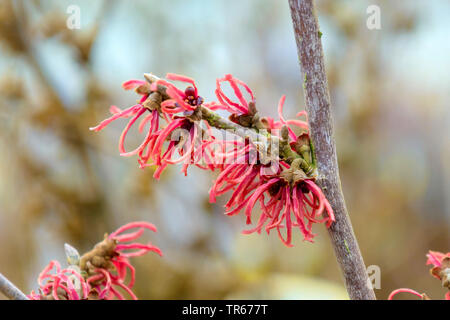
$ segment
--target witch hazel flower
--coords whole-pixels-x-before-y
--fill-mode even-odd
[[[236,215],[243,209],[246,217],[246,224],[251,224],[255,205],[259,202],[261,213],[255,227],[251,229],[243,231],[243,234],[260,233],[264,230],[269,234],[272,229],[276,229],[281,241],[288,247],[292,247],[292,228],[298,228],[304,236],[304,240],[312,242],[315,235],[311,230],[314,223],[325,223],[328,228],[335,220],[332,208],[319,187],[314,183],[313,179],[309,179],[299,167],[299,161],[294,161],[290,167],[275,175],[269,176],[260,171],[264,168],[260,165],[250,165],[244,172],[241,165],[229,166],[221,173],[210,191],[210,201],[215,203],[215,197],[233,188],[232,194],[229,200],[225,205],[226,210],[225,214],[230,216]],[[227,182],[228,186],[223,187]]]
[[[286,170],[281,177],[273,178],[260,185],[248,199],[245,203],[245,214],[247,218],[247,224],[251,224],[251,218],[253,207],[259,200],[262,212],[256,226],[252,229],[242,232],[248,234],[255,232],[261,233],[263,227],[266,222],[265,230],[268,234],[272,229],[276,229],[281,240],[286,246],[292,246],[292,232],[293,228],[299,228],[305,240],[312,242],[315,235],[312,231],[312,225],[316,223],[325,223],[328,228],[335,220],[332,208],[323,194],[316,184],[301,173],[299,177],[287,177],[287,172],[297,175],[295,171]],[[269,199],[265,203],[265,195]]]
[[[391,292],[391,293],[388,298],[388,300],[393,300],[394,296],[395,296],[400,293],[408,293],[416,296],[422,299],[423,300],[430,300],[430,298],[424,293],[422,293],[422,294],[414,290],[407,288],[400,288]]]
[[[166,128],[162,130],[153,147],[153,153],[148,155],[153,159],[153,163],[148,164],[143,161],[149,161],[145,157],[140,160],[141,167],[156,165],[159,166],[154,175],[158,180],[162,172],[169,164],[183,163],[182,172],[187,176],[187,169],[191,164],[195,162],[193,158],[199,149],[201,150],[201,129],[197,123],[185,118],[180,118],[172,121]],[[165,143],[168,139],[170,141],[166,147]],[[179,157],[174,159],[174,156],[178,153]]]
[[[440,252],[430,250],[428,254],[426,255],[428,259],[426,264],[428,265],[430,264],[434,266],[434,267],[431,271],[434,277],[436,272],[432,271],[436,268],[436,270],[441,269],[445,266],[445,267],[449,267],[447,265],[449,261],[450,257],[450,252],[445,254]]]
[[[260,170],[260,166],[249,159],[250,157],[248,153],[236,159],[235,156],[238,153],[227,152],[237,161],[230,163],[226,163],[222,166],[220,174],[219,174],[209,192],[210,197],[209,198],[211,203],[215,203],[217,197],[225,193],[230,190],[235,190],[234,194],[242,191],[249,192],[255,188],[257,184],[253,183]],[[239,160],[248,161],[247,163],[243,163]],[[225,158],[227,154],[223,154]]]
[[[157,136],[159,131],[159,115],[157,110],[152,110],[143,105],[144,103],[150,95],[149,86],[145,81],[137,80],[130,80],[123,83],[122,87],[126,90],[134,89],[142,96],[138,104],[132,106],[124,110],[122,110],[115,106],[111,106],[110,109],[112,116],[102,121],[99,125],[90,128],[91,131],[97,132],[105,128],[112,122],[121,118],[131,118],[123,130],[119,139],[119,151],[122,156],[131,156],[137,154],[143,155],[142,154],[146,147],[151,146],[151,144]],[[141,144],[136,149],[127,152],[124,147],[125,139],[130,129],[141,116],[142,118],[139,127],[139,133],[143,131],[146,124],[150,122],[150,125],[146,136]]]
[[[450,256],[450,252],[445,254],[440,252],[430,250],[427,255],[427,265],[433,265],[433,267],[430,271],[431,275],[442,282],[442,286],[449,290],[445,296],[445,300],[450,300]],[[392,300],[397,294],[402,293],[409,293],[421,298],[423,300],[430,300],[430,298],[424,293],[421,294],[414,290],[406,288],[401,288],[395,290],[389,295],[388,300]]]
[[[98,292],[99,299],[110,299],[117,298],[121,300],[125,299],[118,289],[122,289],[133,299],[138,299],[131,290],[135,282],[135,270],[128,258],[141,256],[149,252],[154,252],[162,256],[160,249],[150,243],[144,244],[137,242],[132,242],[140,237],[146,229],[156,232],[157,230],[154,225],[146,222],[132,222],[121,227],[109,235],[105,235],[105,239],[96,245],[92,250],[81,257],[80,266],[81,270],[85,270],[89,276],[86,281]],[[130,280],[126,284],[127,271],[130,271]],[[125,232],[133,229],[138,229],[131,232]]]
[[[228,111],[230,114],[229,119],[233,122],[245,127],[252,128],[258,130],[267,129],[263,124],[256,108],[256,101],[253,92],[246,83],[236,78],[230,74],[226,74],[224,77],[216,80],[216,87],[215,94],[219,102],[216,102],[206,105],[213,110],[221,110]],[[234,93],[234,97],[231,97],[225,93],[222,86],[226,83],[228,83]]]
[[[283,109],[285,102],[286,98],[284,95],[280,98],[277,110],[280,121],[276,121],[272,118],[268,117],[264,118],[267,123],[270,130],[278,133],[281,131],[276,131],[276,129],[280,129],[285,125],[288,130],[289,134],[289,138],[292,142],[295,141],[297,137],[293,130],[290,126],[292,125],[304,129],[307,133],[309,130],[308,122],[296,119],[290,120],[286,120],[283,115]],[[302,111],[296,114],[297,117],[304,116],[306,117],[306,111]]]
[[[233,114],[247,114],[251,113],[252,104],[256,103],[252,90],[242,81],[234,77],[230,74],[226,74],[223,78],[216,79],[216,88],[215,93],[224,110],[228,111]],[[225,82],[228,82],[232,89],[238,101],[234,101],[225,94],[222,88],[222,84]],[[243,87],[250,96],[250,101],[246,100],[240,87]]]
[[[166,79],[176,81],[178,81],[190,84],[185,90],[181,90],[171,83],[167,81],[160,79],[152,83],[151,87],[153,91],[157,91],[159,85],[165,85],[167,94],[170,98],[161,103],[162,113],[173,114],[183,112],[191,112],[195,111],[197,107],[203,103],[203,98],[198,95],[198,90],[194,80],[191,78],[181,75],[170,73],[166,74]]]
[[[303,235],[304,240],[312,242],[315,235],[312,231],[312,226],[316,223],[325,223],[328,228],[335,220],[332,208],[322,191],[314,182],[315,178],[309,175],[314,174],[313,158],[311,154],[311,145],[309,139],[307,123],[299,120],[291,121],[284,119],[282,112],[285,99],[284,95],[280,101],[278,110],[280,121],[270,123],[269,130],[277,131],[288,149],[295,149],[302,157],[295,160],[290,164],[284,161],[280,161],[274,172],[272,167],[262,164],[258,153],[250,155],[251,143],[240,149],[248,152],[238,158],[238,148],[229,153],[235,159],[245,159],[244,165],[239,161],[225,165],[210,190],[210,202],[215,202],[217,197],[231,190],[232,194],[229,200],[225,205],[226,214],[230,216],[235,215],[244,210],[247,224],[251,224],[255,206],[259,204],[261,213],[255,227],[249,230],[242,231],[244,234],[261,233],[263,229],[269,234],[272,229],[276,229],[281,240],[287,246],[292,246],[292,228],[298,228]],[[306,130],[297,137],[289,125],[296,126]]]
[[[427,265],[432,263],[433,267],[430,271],[430,274],[434,277],[442,282],[442,286],[449,289],[449,291],[446,295],[446,300],[450,300],[450,252],[446,253],[446,254],[430,250],[427,256],[428,260],[427,261]]]
[[[332,208],[321,190],[314,182],[317,175],[313,146],[309,137],[309,130],[307,121],[296,119],[285,119],[282,113],[286,97],[282,96],[278,104],[278,120],[267,117],[261,118],[256,108],[255,96],[247,84],[230,74],[216,80],[215,95],[219,101],[206,101],[199,95],[197,85],[193,79],[185,76],[169,73],[164,80],[149,74],[144,75],[147,81],[131,80],[124,85],[125,89],[134,88],[136,92],[142,96],[137,105],[122,111],[117,108],[111,108],[112,116],[92,129],[99,130],[118,118],[132,117],[119,140],[119,148],[123,156],[138,155],[139,167],[157,166],[154,177],[158,179],[167,166],[175,164],[182,164],[182,171],[186,176],[188,167],[193,164],[202,169],[218,172],[218,176],[210,190],[210,201],[215,202],[217,197],[229,192],[231,196],[225,206],[226,214],[232,216],[244,211],[247,224],[251,224],[259,204],[261,214],[254,228],[243,232],[248,233],[276,230],[284,244],[291,247],[293,228],[299,228],[305,240],[312,242],[315,235],[312,231],[312,226],[317,223],[324,223],[328,228],[335,220]],[[140,130],[149,123],[149,130],[142,144],[133,151],[124,152],[123,141],[129,129],[148,109],[149,113],[141,121]],[[231,114],[227,120],[213,110],[225,111]],[[232,139],[220,137],[220,132],[231,133]],[[170,81],[182,82],[186,87],[180,88]],[[232,95],[225,94],[225,84],[231,88]],[[296,116],[307,116],[304,110]]]
[[[195,122],[183,115],[195,116],[194,112],[203,102],[203,98],[198,95],[198,90],[194,80],[185,76],[168,73],[166,78],[170,80],[179,81],[190,84],[183,92],[170,82],[160,79],[151,83],[139,80],[129,80],[122,85],[125,90],[133,89],[142,96],[137,105],[122,110],[113,105],[110,109],[112,116],[104,120],[97,126],[89,128],[93,131],[100,131],[114,121],[120,118],[131,118],[121,134],[119,141],[119,154],[126,157],[138,155],[138,162],[140,167],[157,166],[154,177],[159,180],[161,174],[169,164],[183,163],[182,171],[186,176],[188,166],[194,162],[193,157],[198,154],[202,142],[207,142],[200,139],[201,129]],[[131,151],[126,151],[124,145],[126,136],[131,128],[140,117],[139,132],[142,133],[148,124],[148,129],[143,141],[138,147]],[[165,85],[163,94],[157,90],[161,85]],[[188,132],[184,135],[180,135],[181,131]],[[181,156],[174,160],[176,154]],[[165,121],[165,125],[160,122]],[[177,115],[182,112],[181,116]]]
[[[127,224],[119,228],[109,235],[106,234],[104,240],[96,245],[93,249],[80,257],[76,249],[66,244],[66,253],[70,267],[63,269],[58,261],[51,261],[38,277],[39,292],[32,291],[28,298],[35,300],[97,300],[126,299],[126,295],[133,299],[138,299],[132,290],[135,283],[136,271],[129,259],[133,257],[141,256],[153,251],[162,257],[161,249],[149,243],[134,242],[147,230],[157,231],[153,224],[141,221]]]
[[[86,281],[83,277],[80,272],[72,268],[61,268],[60,262],[53,260],[48,264],[40,274],[38,278],[39,292],[37,293],[33,291],[28,296],[29,299],[34,300],[81,300],[88,299],[89,293],[89,287]]]

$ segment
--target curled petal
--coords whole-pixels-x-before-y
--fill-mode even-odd
[[[423,298],[423,295],[414,290],[406,288],[401,288],[396,290],[395,290],[389,295],[388,300],[393,300],[394,296],[398,294],[399,293],[409,293],[417,296],[421,298]]]
[[[436,267],[440,267],[442,262],[442,261],[446,255],[440,252],[430,250],[428,254],[426,255],[428,259],[427,260],[427,265],[431,264],[435,266]],[[450,254],[447,255],[450,256]]]
[[[278,106],[278,113],[280,120],[281,123],[286,125],[288,124],[286,120],[284,118],[282,114],[284,104],[286,97],[284,94],[280,99]],[[296,140],[296,136],[292,129],[288,126],[287,127],[289,132],[289,136],[291,140],[295,141]]]
[[[141,85],[146,84],[146,81],[140,80],[136,80],[132,79],[134,80],[129,80],[124,82],[122,85],[123,89],[128,90],[130,90],[135,88]]]
[[[114,236],[114,239],[119,242],[125,242],[134,240],[138,238],[143,234],[145,229],[144,228],[140,228],[140,229],[134,232],[129,233],[116,236]]]
[[[143,228],[148,229],[152,231],[157,232],[157,228],[152,224],[144,221],[138,221],[136,222],[132,222],[124,225],[119,228],[115,231],[109,235],[109,238],[113,238],[123,232],[134,228]]]
[[[196,86],[195,82],[192,78],[185,76],[171,73],[167,73],[166,76],[167,79],[177,81],[186,82],[192,84],[193,88],[194,87],[196,97],[198,94],[198,90]]]
[[[249,200],[246,208],[245,213],[247,217],[247,224],[251,224],[251,212],[256,201],[264,192],[270,188],[270,186],[274,184],[280,180],[279,178],[274,178],[270,180],[265,184],[257,188]]]
[[[249,113],[248,104],[238,86],[239,85],[243,86],[245,90],[249,93],[251,97],[251,101],[254,102],[254,98],[253,93],[249,87],[245,83],[238,79],[233,77],[231,74],[226,74],[224,78],[218,79],[216,81],[216,90],[215,92],[218,99],[222,106],[226,107],[226,111],[227,110],[233,113],[240,113],[245,114]],[[240,103],[233,102],[230,98],[226,96],[221,87],[221,82],[228,82],[233,90],[235,95],[238,99]]]
[[[125,128],[122,132],[122,133],[119,140],[119,150],[121,154],[127,154],[124,147],[124,141],[127,134],[129,130],[132,126],[137,120],[147,109],[143,108],[141,108],[137,113],[129,122]]]
[[[88,128],[92,131],[99,131],[106,127],[109,124],[115,120],[122,117],[126,117],[130,115],[134,114],[139,111],[142,107],[140,105],[136,105],[119,112],[121,113],[116,113],[112,116],[104,120],[98,125],[94,127]]]

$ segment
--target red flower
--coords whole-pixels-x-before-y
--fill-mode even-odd
[[[62,299],[69,300],[98,299],[125,299],[124,295],[120,293],[119,288],[125,291],[133,299],[137,299],[136,295],[131,290],[135,282],[135,269],[130,262],[129,258],[143,255],[149,252],[155,252],[162,256],[161,250],[150,243],[144,244],[136,242],[128,243],[139,238],[146,229],[156,232],[156,227],[152,224],[145,222],[132,222],[121,227],[107,237],[90,251],[81,257],[74,248],[75,257],[71,256],[69,260],[72,264],[69,268],[62,269],[58,261],[51,261],[38,277],[39,293],[32,291],[28,297],[33,300],[52,299],[58,300]],[[124,233],[125,231],[138,228],[132,232]],[[125,282],[128,277],[130,279],[128,283]]]
[[[137,239],[144,233],[145,229],[157,232],[157,228],[152,224],[144,221],[138,222],[132,222],[122,226],[108,236],[108,239],[111,239],[118,243],[115,249],[119,254],[119,256],[127,258],[132,257],[140,256],[152,251],[162,256],[162,253],[160,249],[150,243],[146,244],[136,243],[138,242],[127,244],[124,242],[129,242]],[[130,230],[130,229],[139,228],[136,231],[124,234],[123,232]],[[137,248],[137,251],[130,252],[127,250],[132,250]]]
[[[216,197],[232,190],[229,201],[225,204],[226,214],[230,216],[238,213],[245,207],[246,223],[251,225],[253,209],[258,201],[262,211],[256,226],[252,229],[243,231],[244,235],[256,232],[261,233],[264,226],[268,234],[273,228],[277,230],[280,238],[285,245],[292,246],[292,227],[298,227],[307,241],[313,242],[312,224],[317,223],[326,223],[328,228],[335,219],[332,208],[319,187],[309,177],[295,181],[286,181],[286,171],[297,171],[283,161],[277,172],[269,174],[264,173],[269,168],[257,162],[248,152],[243,155],[233,157],[236,161],[225,165],[210,190],[210,202],[216,202]],[[285,229],[286,236],[282,234]],[[284,168],[285,173],[282,174]]]
[[[136,243],[125,243],[135,240],[141,236],[146,229],[156,232],[157,230],[154,225],[146,222],[132,222],[119,228],[108,236],[107,239],[112,240],[115,245],[111,260],[114,266],[115,272],[109,268],[96,268],[95,273],[87,279],[87,282],[99,292],[99,299],[112,299],[116,297],[121,300],[125,298],[115,287],[122,288],[130,295],[132,299],[136,300],[137,298],[131,290],[135,282],[135,269],[131,264],[128,258],[133,257],[140,256],[152,251],[162,256],[161,250],[150,243],[146,244]],[[127,276],[127,270],[130,270],[130,280],[126,285],[125,280]],[[134,228],[138,228],[135,232],[122,233]]]
[[[171,83],[164,80],[158,80],[152,84],[152,90],[157,90],[158,83],[167,86],[166,93],[172,98],[164,101],[161,105],[163,113],[173,114],[185,111],[191,112],[195,110],[197,107],[203,103],[203,98],[198,95],[198,90],[194,80],[188,77],[181,75],[169,73],[166,76],[167,79],[177,81],[185,82],[190,84],[193,86],[189,86],[183,91],[179,89]]]
[[[110,109],[112,116],[102,121],[99,125],[90,128],[90,130],[98,132],[106,127],[112,122],[120,118],[127,118],[132,117],[122,132],[119,141],[119,151],[122,156],[129,156],[137,154],[141,154],[144,149],[148,146],[157,135],[159,128],[159,116],[157,110],[149,110],[143,106],[143,102],[148,98],[149,94],[144,93],[138,104],[123,110],[115,106],[111,106]],[[147,134],[142,144],[132,151],[126,152],[124,146],[125,139],[130,129],[134,124],[146,111],[150,111],[142,120],[139,126],[139,132],[142,132],[146,124],[151,123]],[[126,90],[133,89],[146,84],[146,81],[136,80],[130,80],[123,83],[122,87]]]
[[[252,214],[255,204],[259,202],[262,212],[255,227],[249,230],[243,231],[244,234],[250,234],[254,232],[261,233],[265,224],[265,230],[269,234],[272,229],[276,229],[280,238],[285,245],[292,246],[292,228],[297,226],[304,236],[304,240],[312,242],[315,235],[311,232],[313,223],[326,223],[328,228],[335,219],[332,208],[321,191],[312,180],[307,179],[292,186],[282,178],[278,177],[269,178],[261,175],[255,170],[251,170],[249,174],[243,178],[236,188],[226,206],[229,210],[225,213],[229,215],[237,214],[241,209],[245,208],[246,221],[247,225],[252,223]],[[260,180],[255,188],[255,179],[259,174]],[[326,210],[327,216],[319,218]],[[286,229],[285,238],[281,232]],[[253,188],[252,193],[248,192]],[[234,209],[230,210],[232,206]]]
[[[392,292],[391,293],[388,298],[388,300],[393,300],[394,296],[400,293],[409,293],[417,296],[421,298],[422,299],[423,299],[427,296],[425,294],[421,294],[414,290],[406,288],[399,288],[401,289],[397,289]]]
[[[205,103],[199,94],[194,80],[184,76],[168,73],[165,78],[190,84],[184,91],[165,80],[156,80],[149,86],[144,81],[130,80],[123,85],[127,89],[136,88],[137,93],[144,95],[139,104],[123,111],[115,107],[111,109],[113,116],[105,120],[92,130],[100,130],[116,118],[133,116],[124,130],[119,141],[119,148],[123,156],[138,154],[140,167],[157,166],[154,177],[158,179],[165,168],[170,164],[183,163],[182,171],[186,176],[188,166],[194,164],[203,169],[220,172],[210,191],[210,201],[215,203],[216,197],[231,190],[231,197],[225,206],[227,215],[234,215],[245,209],[247,225],[251,223],[253,209],[258,201],[262,211],[256,227],[243,233],[261,232],[264,225],[267,232],[275,228],[285,245],[291,246],[293,227],[299,227],[305,240],[312,241],[313,237],[312,228],[313,223],[325,223],[329,227],[334,220],[333,210],[318,186],[314,182],[314,161],[310,148],[307,122],[300,120],[286,120],[282,114],[285,96],[281,97],[278,106],[279,121],[269,118],[260,119],[255,107],[255,99],[252,91],[245,83],[229,74],[216,80],[215,94],[220,102]],[[231,113],[230,120],[249,130],[261,130],[265,128],[272,134],[282,139],[272,139],[283,142],[283,150],[290,148],[297,153],[299,162],[294,166],[272,155],[264,155],[263,150],[282,146],[268,146],[261,142],[235,136],[233,140],[215,138],[208,121],[199,117],[206,110],[198,109],[201,105],[213,110],[224,110]],[[125,152],[123,143],[128,130],[147,109],[143,104],[151,93],[158,91],[164,101],[158,106],[153,106],[151,113],[142,120],[140,130],[150,121],[149,130],[142,144],[133,151]],[[224,93],[222,86],[227,81],[234,93],[234,99]],[[303,133],[297,136],[291,126],[295,126],[303,129]],[[167,125],[160,127],[159,116],[166,120]],[[280,137],[283,126],[287,128],[287,133]],[[307,116],[304,110],[296,116]],[[202,122],[206,125],[206,129],[199,127]],[[211,126],[216,121],[210,118]],[[293,162],[290,156],[289,163]]]
[[[223,109],[236,114],[249,114],[249,102],[245,99],[241,90],[238,86],[242,86],[247,92],[250,96],[251,102],[255,102],[254,96],[252,90],[242,81],[234,77],[230,74],[228,74],[223,77],[216,80],[216,88],[215,93]],[[233,90],[239,102],[232,101],[223,91],[220,84],[224,82],[228,82]]]
[[[282,160],[275,168],[264,165],[260,162],[259,155],[254,144],[239,140],[232,143],[224,141],[216,141],[216,144],[222,145],[224,149],[231,146],[232,150],[222,153],[223,166],[216,166],[221,172],[210,190],[210,202],[216,202],[216,197],[232,190],[230,198],[225,206],[227,215],[235,215],[245,208],[246,223],[251,225],[253,209],[258,202],[262,212],[254,228],[243,231],[244,235],[256,232],[261,233],[264,228],[268,234],[272,229],[276,229],[280,238],[285,245],[292,246],[292,229],[298,227],[306,240],[312,242],[315,235],[312,231],[313,223],[325,223],[328,228],[335,220],[333,210],[319,187],[314,183],[314,179],[308,177],[298,168],[294,168]],[[289,125],[293,125],[308,130],[308,124],[300,120],[285,120],[282,114],[285,97],[280,98],[278,109],[280,121],[275,121],[269,117],[267,122],[272,133],[279,136],[281,127],[286,125],[289,133],[288,137],[291,143],[297,141],[297,137]],[[220,80],[229,79],[232,83],[234,79],[230,76]],[[302,178],[292,179],[294,173]],[[301,112],[297,116],[306,115],[305,111]],[[291,170],[290,176],[285,174]]]
[[[290,125],[294,125],[307,131],[309,130],[308,122],[296,119],[292,120],[285,120],[282,113],[285,101],[285,96],[283,95],[280,99],[278,105],[278,114],[280,121],[276,121],[270,117],[265,117],[268,125],[273,134],[279,136],[280,130],[285,124],[287,126],[289,133],[289,138],[292,142],[296,140],[296,136]],[[307,117],[306,111],[302,111],[296,114],[297,117],[303,116]]]
[[[445,254],[440,252],[432,251],[430,250],[427,255],[427,265],[432,264],[434,267],[430,271],[431,275],[437,279],[442,281],[442,286],[450,289],[450,252]],[[411,289],[406,288],[402,288],[393,291],[389,296],[387,300],[391,300],[399,293],[405,292],[406,293],[410,293],[422,298],[424,300],[429,300],[426,294],[421,294]],[[445,300],[450,300],[450,291],[445,295]]]
[[[431,264],[435,267],[441,267],[442,263],[445,258],[450,258],[450,252],[445,254],[440,252],[430,250],[428,254],[426,255],[428,259],[427,260],[427,265]]]
[[[208,141],[201,140],[201,129],[198,124],[184,118],[179,118],[173,120],[166,128],[161,131],[153,146],[152,150],[140,159],[139,164],[143,167],[154,165],[159,166],[154,175],[158,180],[162,172],[169,164],[183,163],[182,172],[187,176],[187,169],[190,164],[198,163],[198,158],[202,156],[203,149],[202,145]],[[173,158],[177,150],[180,156],[176,159]],[[164,150],[164,145],[167,140],[170,140],[167,146]],[[149,158],[153,159],[153,163],[147,164]]]
[[[427,255],[428,260],[427,261],[427,265],[431,263],[434,267],[430,270],[431,275],[437,279],[442,281],[442,285],[450,290],[450,252],[445,254],[439,252],[431,251],[431,249]],[[447,297],[450,297],[450,292],[447,293]]]
[[[138,80],[129,80],[123,84],[123,88],[127,90],[134,89],[143,96],[138,104],[123,110],[113,105],[110,109],[112,116],[104,120],[98,125],[89,129],[96,131],[100,131],[112,122],[120,118],[127,118],[132,117],[124,129],[119,139],[119,150],[121,156],[127,156],[138,155],[138,162],[141,168],[154,165],[158,167],[154,175],[158,180],[165,167],[170,164],[183,163],[182,171],[186,175],[189,164],[197,162],[197,158],[201,158],[204,150],[202,144],[207,142],[200,139],[201,135],[201,130],[198,125],[186,118],[174,116],[175,113],[184,112],[191,114],[204,101],[199,95],[194,80],[184,76],[173,74],[167,74],[167,79],[185,82],[192,84],[183,91],[163,79],[155,82],[145,90],[139,88],[147,86],[147,82]],[[125,139],[130,129],[140,117],[144,115],[148,110],[148,114],[143,117],[139,126],[139,133],[143,131],[146,125],[150,124],[146,135],[142,143],[132,151],[126,151],[124,145]],[[143,105],[152,90],[157,90],[158,83],[167,86],[166,92],[171,98],[161,103],[161,110],[151,110]],[[182,129],[188,133],[179,140],[173,140],[173,134]],[[160,115],[166,120],[167,126],[163,128],[160,127]],[[181,157],[173,159],[177,150]],[[165,144],[168,139],[169,143]]]
[[[52,260],[44,269],[40,274],[38,278],[39,289],[39,293],[32,291],[28,297],[32,300],[41,300],[43,297],[50,298],[57,300],[63,299],[68,300],[78,300],[87,299],[89,292],[89,286],[79,272],[72,268],[61,269],[61,265],[58,261]],[[79,287],[75,285],[79,283]]]

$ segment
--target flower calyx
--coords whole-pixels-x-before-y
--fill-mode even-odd
[[[93,249],[89,251],[82,256],[80,260],[80,269],[85,272],[89,274],[95,274],[97,268],[100,268],[114,271],[115,267],[111,260],[114,257],[119,255],[115,249],[118,242],[114,239],[108,238],[108,234],[105,233],[104,240],[96,244]]]

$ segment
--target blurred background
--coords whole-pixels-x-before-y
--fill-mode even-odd
[[[347,295],[324,226],[318,224],[316,244],[304,243],[299,232],[294,236],[294,248],[286,248],[275,235],[241,235],[245,222],[242,215],[225,217],[222,208],[227,196],[214,205],[208,204],[208,190],[213,178],[210,173],[191,167],[186,178],[177,165],[164,172],[160,181],[152,180],[153,169],[139,170],[136,158],[119,157],[117,142],[126,120],[118,121],[97,134],[87,129],[108,116],[111,103],[124,108],[134,103],[137,96],[121,89],[121,82],[152,72],[163,77],[168,71],[195,77],[204,98],[214,100],[215,79],[229,72],[247,82],[255,93],[262,114],[276,117],[276,105],[281,94],[287,94],[285,114],[291,117],[304,108],[301,77],[287,0],[214,1],[124,1],[18,1],[0,0],[0,271],[26,292],[37,288],[36,277],[51,259],[65,260],[63,245],[66,241],[84,252],[120,225],[135,220],[147,220],[157,225],[159,232],[147,237],[164,251],[164,258],[151,254],[134,260],[137,270],[136,294],[143,299],[223,299],[227,298],[346,299]],[[385,299],[394,288],[407,287],[426,293],[433,299],[442,299],[445,292],[438,281],[429,276],[425,255],[429,249],[446,252],[450,250],[450,37],[450,2],[443,0],[360,1],[322,0],[317,2],[334,115],[341,177],[347,204],[366,264],[380,266],[382,288],[376,290],[378,299]],[[366,8],[373,3],[381,8],[381,30],[368,30]],[[72,30],[66,27],[69,5],[80,7],[81,28]],[[128,136],[127,147],[139,144],[142,139],[136,129]]]

